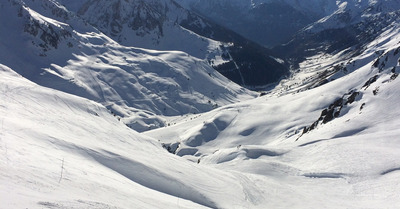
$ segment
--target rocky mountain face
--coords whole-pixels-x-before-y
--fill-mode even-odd
[[[184,51],[192,55],[202,59],[206,57],[207,53],[206,49],[210,46],[210,50],[218,50],[219,43],[191,33],[180,28],[179,23],[182,19],[190,14],[169,0],[162,1],[136,0],[123,1],[119,0],[108,1],[106,0],[99,1],[95,0],[88,1],[83,1],[75,12],[89,23],[104,33],[123,45],[164,50],[175,50]],[[191,45],[190,43],[203,51],[185,46],[186,45]],[[66,6],[70,3],[65,2]]]
[[[249,91],[233,83],[214,70],[206,60],[201,60],[181,51],[159,51],[132,47],[122,45],[107,36],[59,3],[45,0],[25,1],[12,0],[1,3],[0,22],[4,29],[0,31],[1,38],[0,63],[12,67],[16,72],[39,85],[62,91],[98,102],[106,106],[113,115],[135,130],[142,131],[167,125],[163,117],[205,112],[241,99],[254,97],[255,93]]]
[[[291,42],[282,46],[275,47],[274,51],[283,56],[293,59],[301,60],[305,57],[314,55],[320,53],[332,53],[347,49],[349,53],[357,54],[365,50],[365,45],[374,39],[384,31],[387,27],[400,20],[400,4],[396,1],[389,0],[387,1],[337,1],[337,9],[330,14],[303,29],[296,34]]]
[[[71,6],[77,14],[89,23],[120,44],[127,46],[131,46],[161,50],[176,50],[185,52],[200,59],[207,60],[211,65],[225,76],[237,83],[248,88],[253,88],[273,83],[277,81],[288,72],[286,66],[282,63],[271,57],[271,52],[259,45],[254,43],[231,31],[217,24],[212,20],[207,20],[194,13],[187,10],[171,0],[156,1],[142,0],[135,0],[123,1],[119,0],[107,1],[96,1],[90,0],[79,4],[68,1],[63,2],[67,7]]]
[[[271,0],[246,0],[242,1],[238,0],[231,1],[225,0],[214,1],[210,0],[177,0],[177,2],[209,19],[214,20],[220,24],[237,32],[247,38],[263,45],[271,47],[278,57],[285,57],[285,60],[292,60],[291,63],[297,63],[305,57],[320,53],[329,53],[347,48],[352,47],[352,51],[362,48],[362,45],[372,40],[388,26],[399,19],[399,3],[395,0],[380,1],[354,0],[343,0],[339,1],[317,0],[308,1],[288,0],[281,1]]]
[[[189,11],[172,1],[65,1],[61,2],[42,0],[11,0],[2,3],[2,24],[6,29],[1,31],[1,46],[0,57],[3,64],[11,67],[20,74],[39,84],[103,103],[114,113],[135,129],[141,131],[167,125],[160,115],[169,116],[204,112],[225,104],[255,95],[235,85],[225,88],[227,80],[213,70],[211,66],[222,74],[240,85],[254,89],[265,88],[270,84],[276,82],[289,72],[286,66],[288,62],[272,55],[271,51]],[[345,61],[366,49],[365,44],[370,42],[391,24],[399,20],[398,6],[395,1],[375,2],[363,2],[358,3],[338,2],[339,9],[300,31],[294,40],[288,44],[274,49],[274,53],[282,56],[292,64],[294,70],[304,57],[322,53],[332,53],[349,48]],[[344,72],[344,67],[339,64],[317,75],[307,88],[313,88],[324,84],[332,80],[333,75]],[[135,48],[136,43],[159,49],[182,50],[164,52]],[[167,48],[168,44],[174,48]]]
[[[282,44],[288,42],[295,33],[307,25],[312,23],[325,15],[325,11],[331,10],[329,1],[319,1],[311,3],[310,2],[286,0],[287,1],[267,0],[252,1],[248,0],[241,1],[237,0],[235,1],[221,0],[217,1],[209,0],[178,0],[176,1],[207,18],[213,20],[222,25],[229,28],[247,38],[264,46],[270,47]]]

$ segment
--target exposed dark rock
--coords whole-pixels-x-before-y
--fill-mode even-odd
[[[39,38],[41,41],[36,45],[40,47],[41,47],[44,52],[49,50],[52,48],[57,49],[60,42],[70,37],[72,37],[72,33],[68,30],[63,28],[45,24],[42,24],[36,20],[32,18],[28,18],[26,23],[24,27],[24,32],[28,33],[33,36]]]
[[[380,58],[377,58],[375,62],[374,62],[372,66],[376,68],[379,66],[380,62]]]
[[[267,93],[265,92],[261,92],[259,96],[260,97],[267,95]]]
[[[395,80],[398,76],[400,74],[397,73],[396,73],[392,74],[393,75],[389,78],[392,80]]]
[[[363,103],[360,107],[360,111],[362,111],[366,104],[367,103]]]
[[[397,55],[400,51],[400,47],[399,47],[394,51],[394,55]]]
[[[328,53],[332,53],[348,49],[346,52],[352,55],[360,54],[365,48],[364,46],[372,41],[378,36],[389,26],[393,23],[400,20],[400,11],[395,10],[395,11],[366,16],[358,23],[347,22],[345,12],[338,17],[346,26],[339,28],[328,28],[321,31],[315,32],[305,30],[298,32],[290,42],[284,45],[273,48],[273,51],[282,57],[287,58],[292,60],[294,65],[303,61],[305,57],[309,57],[317,54],[321,52]],[[375,67],[379,67],[379,59],[374,64]],[[396,53],[400,52],[399,48]]]
[[[163,148],[167,150],[169,153],[176,154],[177,149],[179,148],[180,144],[179,142],[175,143],[170,143],[166,144],[164,143],[161,144]]]
[[[379,93],[379,88],[380,90],[379,86],[377,87],[373,90],[373,94],[376,95]]]
[[[326,108],[322,111],[320,117],[313,123],[309,126],[304,127],[303,130],[302,134],[300,135],[298,139],[304,134],[309,132],[314,129],[320,124],[325,124],[340,116],[341,111],[343,107],[353,103],[357,98],[360,94],[360,92],[353,90],[348,93],[344,95],[340,98],[336,100]]]
[[[360,93],[355,91],[355,92],[352,93],[348,98],[345,104],[346,105],[350,104],[354,102],[356,98]]]
[[[366,89],[363,90],[366,90],[372,83],[376,82],[379,77],[379,75],[376,75],[372,77],[361,87]]]

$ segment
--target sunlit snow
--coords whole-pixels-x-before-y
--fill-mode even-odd
[[[40,5],[44,2],[54,6],[52,11],[67,11],[68,6],[64,7],[53,1],[25,0],[26,5],[21,6],[21,1],[12,0],[0,3],[0,146],[0,208],[99,208],[297,208],[397,208],[400,200],[400,111],[398,107],[400,102],[400,25],[395,23],[367,45],[361,53],[352,53],[347,49],[330,54],[323,53],[304,59],[291,75],[263,94],[247,90],[228,80],[213,69],[206,60],[181,51],[163,51],[121,45],[70,13],[65,24],[60,16],[50,18],[51,12]],[[42,36],[59,38],[52,47]]]

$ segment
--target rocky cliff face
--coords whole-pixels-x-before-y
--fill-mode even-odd
[[[237,100],[241,97],[251,99],[255,94],[233,83],[214,70],[207,62],[183,52],[175,51],[161,51],[125,46],[115,41],[68,10],[63,6],[57,3],[43,0],[28,1],[12,0],[0,3],[0,25],[4,27],[0,31],[0,63],[12,67],[19,74],[37,84],[98,102],[106,106],[113,115],[135,130],[142,131],[167,125],[160,115],[173,116],[208,111],[220,106]],[[60,13],[52,11],[65,11],[66,17]]]
[[[113,37],[117,37],[117,41],[123,41],[124,38],[122,33],[125,26],[135,31],[136,35],[143,37],[147,34],[153,33],[159,37],[163,37],[163,26],[167,20],[167,13],[169,8],[164,4],[153,1],[145,1],[141,0],[137,1],[106,1],[90,0],[84,3],[77,13],[79,15],[85,17],[86,20],[106,33],[111,35]]]
[[[328,9],[329,5],[322,4],[312,4],[317,8],[311,9],[308,8],[308,3],[288,0],[286,1],[269,0],[249,1],[237,1],[220,0],[216,1],[212,0],[194,0],[190,1],[182,0],[176,0],[180,3],[207,18],[211,19],[224,26],[261,45],[270,47],[288,42],[295,33],[302,28],[323,16],[320,11]]]
[[[358,54],[365,50],[364,45],[375,39],[379,35],[389,26],[400,20],[400,6],[397,1],[393,0],[387,1],[337,1],[338,9],[298,32],[291,42],[282,46],[275,47],[274,51],[281,55],[293,60],[298,60],[293,62],[295,63],[302,61],[304,57],[311,56],[320,53],[332,53],[347,49],[347,53]]]
[[[288,72],[285,66],[271,57],[271,52],[267,50],[263,47],[246,39],[232,31],[221,26],[212,21],[204,19],[192,11],[189,11],[173,1],[169,0],[158,1],[146,0],[134,0],[125,1],[117,0],[109,1],[103,0],[99,1],[89,0],[76,9],[77,14],[83,18],[95,27],[112,38],[119,43],[124,45],[163,50],[176,50],[183,51],[191,55],[204,60],[227,77],[240,85],[252,88],[273,83],[277,81]]]

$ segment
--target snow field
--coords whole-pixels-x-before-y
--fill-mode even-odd
[[[369,45],[363,53],[350,59],[344,51],[335,55],[320,55],[306,59],[292,78],[283,81],[265,96],[253,99],[256,94],[233,84],[216,72],[202,60],[179,51],[160,51],[121,46],[93,28],[73,18],[65,26],[63,18],[51,20],[43,15],[50,11],[41,7],[44,1],[26,1],[41,14],[22,7],[22,17],[8,21],[10,15],[16,16],[18,9],[9,2],[0,3],[0,24],[8,30],[0,30],[0,46],[7,50],[0,50],[0,174],[0,208],[397,208],[400,201],[400,166],[399,93],[399,27],[390,28]],[[60,33],[70,26],[74,26],[71,37],[61,38],[57,48],[40,48],[41,35],[49,31],[39,30],[37,35],[20,33],[24,24],[36,22],[40,25],[52,24],[55,33]],[[325,111],[342,98],[349,102],[349,93],[358,92],[351,103],[334,106],[340,113],[327,123],[319,121]],[[324,75],[330,82],[323,85],[314,85],[323,73],[337,65],[347,69]],[[204,41],[211,51],[216,44]],[[313,124],[317,124],[311,131],[303,131]],[[61,5],[55,6],[63,11]]]
[[[2,148],[1,179],[3,187],[2,193],[11,195],[2,195],[2,207],[40,207],[44,206],[66,208],[72,207],[81,208],[90,203],[96,203],[100,207],[131,208],[152,207],[157,208],[161,205],[168,207],[175,207],[179,198],[179,207],[197,208],[201,205],[217,207],[215,201],[218,200],[218,204],[228,204],[220,199],[228,199],[222,188],[236,189],[238,185],[230,175],[217,170],[206,171],[167,153],[158,142],[138,134],[127,127],[112,116],[103,106],[85,99],[41,87],[33,84],[12,72],[9,68],[2,66],[2,131],[1,140]],[[236,193],[238,202],[241,198],[240,193]],[[194,178],[186,181],[187,177]]]
[[[395,208],[399,199],[399,186],[396,182],[399,174],[399,152],[400,145],[398,128],[400,111],[396,108],[400,98],[398,93],[399,81],[395,75],[399,72],[398,33],[392,29],[377,38],[376,46],[348,62],[344,56],[325,57],[326,61],[322,65],[329,66],[336,62],[347,62],[348,72],[333,75],[336,79],[322,86],[301,92],[277,96],[273,93],[279,91],[280,86],[263,97],[223,107],[197,117],[190,121],[183,121],[173,126],[144,133],[155,138],[162,138],[165,144],[179,144],[176,153],[191,161],[223,170],[230,170],[248,176],[255,176],[270,185],[275,180],[281,183],[279,187],[270,186],[267,191],[258,193],[264,198],[271,197],[265,194],[272,191],[285,191],[290,198],[285,199],[285,203],[277,203],[270,199],[265,204],[271,207],[282,208],[292,207],[301,208],[345,208],[349,207],[362,208]],[[342,107],[339,116],[326,124],[319,124],[314,130],[303,134],[304,125],[310,125],[320,117],[322,111],[351,90],[359,91],[355,101]],[[313,71],[301,71],[291,79],[303,79],[306,74],[312,75]],[[377,76],[376,81],[366,85],[373,76]],[[380,56],[379,66],[373,65]],[[299,195],[303,201],[299,203]]]

